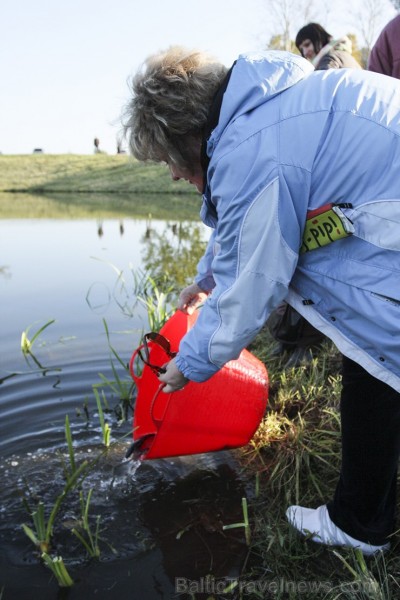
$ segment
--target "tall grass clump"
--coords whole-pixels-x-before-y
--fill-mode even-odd
[[[288,356],[271,358],[274,342],[265,328],[258,336],[250,349],[267,365],[270,382],[269,402],[265,417],[248,448],[241,455],[245,471],[253,483],[254,497],[249,499],[252,533],[252,542],[243,580],[254,585],[250,598],[273,598],[295,600],[300,597],[333,600],[351,598],[355,600],[391,600],[400,597],[400,590],[397,582],[400,569],[400,560],[387,555],[365,558],[355,550],[325,547],[307,540],[287,524],[285,513],[288,506],[294,504],[315,508],[329,501],[333,496],[339,475],[341,447],[339,406],[341,386],[341,356],[328,341],[310,362],[296,368],[284,369]],[[273,596],[267,594],[267,590],[273,590]]]

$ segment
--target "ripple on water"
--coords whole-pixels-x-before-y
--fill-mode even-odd
[[[71,593],[71,600],[82,598],[94,586],[112,599],[109,590],[134,600],[144,598],[142,590],[154,585],[154,573],[162,584],[153,594],[154,599],[164,597],[169,586],[173,586],[175,577],[198,578],[211,572],[222,575],[230,574],[245,550],[243,533],[240,529],[223,532],[222,525],[241,521],[241,500],[245,487],[238,476],[234,455],[230,452],[152,461],[126,461],[125,454],[131,439],[131,421],[117,427],[115,415],[108,415],[115,442],[105,452],[94,399],[89,401],[89,420],[81,409],[79,417],[76,410],[92,392],[91,387],[100,371],[111,377],[106,364],[93,361],[65,367],[61,373],[11,378],[2,384],[2,432],[0,438],[0,479],[7,484],[0,487],[0,570],[6,590],[18,587],[18,598],[28,598],[32,584],[40,591],[41,598],[47,598],[45,591],[49,586],[49,572],[41,566],[33,545],[21,529],[22,522],[32,526],[24,501],[34,510],[40,500],[44,502],[46,517],[65,486],[65,469],[70,469],[69,456],[65,436],[65,414],[69,415],[77,466],[87,461],[92,465],[81,485],[85,498],[92,489],[89,517],[93,531],[100,516],[100,562],[89,561],[83,546],[72,533],[72,529],[80,525],[81,511],[78,490],[71,491],[62,504],[54,525],[54,552],[62,556],[77,582]],[[132,580],[128,573],[135,574],[135,596],[132,591]],[[118,400],[107,395],[110,404]]]

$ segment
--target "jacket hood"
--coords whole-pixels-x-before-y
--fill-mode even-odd
[[[240,55],[233,67],[228,86],[224,94],[218,124],[213,131],[207,143],[207,154],[211,156],[213,149],[220,138],[227,125],[240,116],[256,108],[278,94],[291,87],[303,79],[315,69],[310,62],[303,58],[292,53],[281,51],[267,51],[259,53],[250,53]]]

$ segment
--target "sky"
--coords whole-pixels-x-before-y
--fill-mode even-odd
[[[176,44],[208,51],[229,66],[241,52],[260,49],[266,45],[274,31],[267,0],[13,0],[3,0],[0,10],[0,154],[31,154],[36,147],[50,154],[92,154],[94,149],[93,140],[98,137],[102,151],[115,155],[122,111],[129,97],[129,80],[148,55]],[[344,10],[324,14],[328,21],[318,20],[335,36],[350,31],[358,32],[354,26],[348,27]],[[382,25],[395,15],[388,0],[382,0]]]

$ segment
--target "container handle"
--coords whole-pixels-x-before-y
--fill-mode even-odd
[[[167,394],[167,398],[165,400],[165,406],[161,418],[157,418],[154,414],[155,405],[159,396],[166,384],[161,382],[155,394],[151,403],[150,410],[150,415],[153,421],[158,429],[162,423],[169,405],[172,393]]]
[[[145,346],[141,345],[134,351],[130,360],[129,367],[130,373],[132,378],[136,384],[136,386],[141,378],[142,377],[135,374],[134,367],[136,356],[137,358],[139,351]]]

